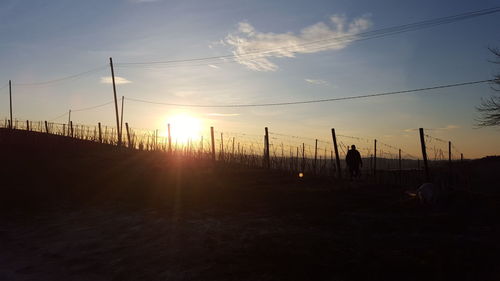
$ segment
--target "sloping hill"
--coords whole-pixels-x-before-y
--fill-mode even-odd
[[[431,210],[422,207],[399,187],[369,185],[361,183],[345,184],[299,179],[271,171],[211,163],[195,159],[171,158],[168,154],[134,151],[56,136],[28,132],[0,130],[1,179],[0,280],[380,280],[395,279],[416,280],[491,280],[500,278],[497,262],[500,257],[498,202],[478,195],[460,194],[446,206]]]

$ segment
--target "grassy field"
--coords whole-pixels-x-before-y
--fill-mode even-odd
[[[420,205],[415,198],[406,194],[417,186],[389,186],[364,182],[337,182],[330,180],[300,179],[274,171],[218,164],[191,159],[171,159],[164,153],[120,150],[115,147],[44,134],[0,130],[1,179],[0,216],[0,280],[500,280],[500,240],[499,200],[492,188],[482,188],[483,183],[491,183],[494,174],[477,179],[474,191],[456,191],[446,205],[431,209]],[[472,172],[498,170],[498,161],[484,169],[471,169]]]

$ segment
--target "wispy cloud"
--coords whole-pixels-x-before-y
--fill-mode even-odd
[[[219,67],[215,65],[211,64],[208,65],[208,66],[215,69],[219,69]]]
[[[277,58],[284,57],[293,58],[296,54],[305,53],[314,53],[327,50],[338,50],[344,48],[350,44],[353,40],[357,39],[356,34],[366,30],[372,25],[371,21],[365,16],[356,18],[349,23],[345,16],[333,15],[328,22],[320,22],[304,28],[297,34],[290,32],[283,33],[259,32],[249,22],[240,22],[238,28],[237,32],[228,34],[223,43],[233,47],[233,53],[236,57],[236,61],[253,70],[260,71],[274,71],[278,69],[277,65],[269,60],[271,58]]]
[[[328,85],[330,84],[326,81],[319,79],[305,79],[305,81],[311,84],[320,85]]]
[[[439,128],[435,128],[434,130],[446,130],[444,131],[452,130],[460,128],[460,126],[454,125],[447,125],[447,126]]]
[[[117,76],[115,76],[115,84],[125,84],[132,83],[132,81],[130,81],[125,78]],[[106,84],[112,84],[112,78],[111,76],[107,76],[105,77],[101,77],[101,83]]]
[[[238,116],[241,114],[233,113],[209,113],[206,115],[210,116],[221,117],[229,117]]]

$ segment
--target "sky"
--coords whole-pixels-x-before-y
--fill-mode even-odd
[[[475,108],[482,99],[494,94],[488,84],[474,85],[401,95],[323,103],[270,107],[230,108],[197,108],[159,105],[135,102],[126,98],[168,103],[216,105],[269,103],[334,98],[411,89],[479,80],[491,79],[500,69],[489,61],[493,58],[487,47],[500,46],[500,13],[368,40],[354,40],[359,33],[499,6],[500,1],[354,1],[350,0],[306,1],[250,1],[88,0],[84,1],[60,0],[3,0],[0,9],[0,82],[0,87],[12,79],[14,118],[66,122],[65,112],[107,103],[113,99],[109,62],[109,56],[114,60],[118,97],[125,96],[124,120],[133,128],[164,129],[171,118],[183,113],[199,119],[204,130],[213,125],[218,131],[262,135],[266,126],[273,133],[329,141],[331,127],[340,135],[359,137],[368,140],[375,139],[414,155],[419,155],[419,141],[417,128],[423,127],[429,135],[452,143],[467,159],[500,154],[500,128],[476,128],[475,120],[478,116]],[[111,126],[116,123],[113,104],[91,110],[73,112],[72,119],[74,123],[93,124],[100,122]],[[8,88],[0,89],[0,118],[9,117]],[[90,70],[94,71],[69,79],[58,79]],[[209,60],[180,62],[171,61],[215,57]],[[126,64],[131,63],[167,61],[171,63],[155,64]],[[351,138],[345,140],[345,145],[360,142]],[[28,84],[56,80],[45,84]],[[330,38],[344,38],[341,42]]]

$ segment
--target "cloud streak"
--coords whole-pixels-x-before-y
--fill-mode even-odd
[[[334,15],[330,17],[328,22],[320,22],[304,28],[297,34],[290,32],[283,33],[259,32],[249,22],[240,22],[236,32],[228,34],[224,40],[225,44],[231,46],[237,62],[255,71],[276,71],[279,67],[269,59],[274,58],[292,58],[299,54],[314,53],[329,50],[339,50],[345,48],[351,42],[357,39],[357,34],[366,30],[373,24],[366,16],[356,18],[349,23],[345,16]]]
[[[117,76],[115,76],[115,84],[119,85],[121,84],[125,84],[132,83],[132,81],[130,81],[125,78]],[[101,77],[101,83],[106,84],[112,84],[112,78],[111,76],[107,76],[105,77]]]
[[[330,84],[326,81],[319,79],[305,79],[305,81],[311,84],[318,85],[328,85]]]

